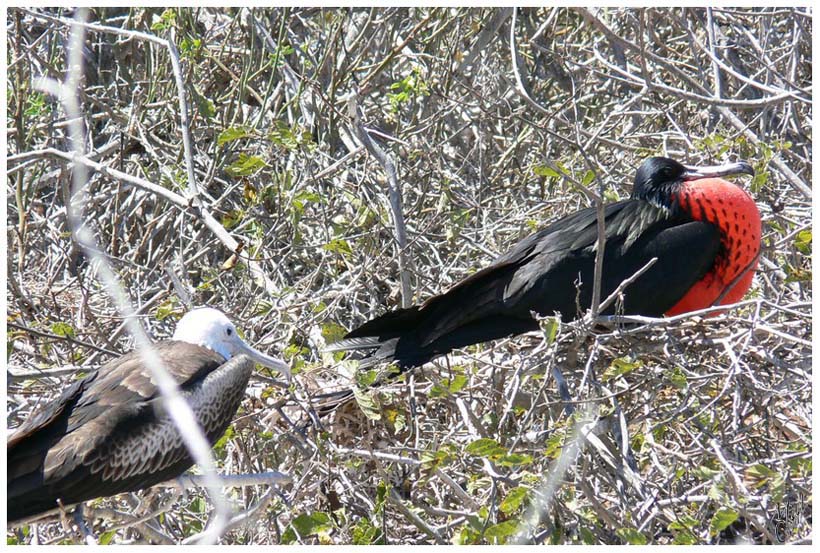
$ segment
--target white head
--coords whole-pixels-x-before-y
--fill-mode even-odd
[[[220,354],[227,360],[238,354],[245,354],[254,361],[278,371],[290,380],[290,369],[286,363],[278,359],[266,355],[258,351],[247,344],[240,338],[233,323],[219,310],[208,307],[201,307],[192,310],[185,314],[180,320],[173,336],[174,340],[182,341],[206,347]]]

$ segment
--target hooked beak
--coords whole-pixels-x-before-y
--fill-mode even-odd
[[[264,354],[250,346],[239,338],[234,344],[239,353],[245,354],[255,362],[275,370],[283,375],[289,384],[291,380],[291,374],[290,367],[282,360]]]
[[[734,163],[730,163],[722,165],[698,167],[683,165],[686,170],[683,176],[684,181],[700,179],[702,178],[719,177],[743,173],[754,176],[755,172],[751,165],[745,161],[741,161]]]

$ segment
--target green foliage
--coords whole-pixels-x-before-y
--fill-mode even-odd
[[[565,435],[563,432],[557,432],[557,431],[550,434],[545,443],[545,448],[544,453],[546,457],[553,459],[557,459],[560,455],[563,447]]]
[[[381,405],[376,392],[370,391],[365,391],[354,387],[353,391],[357,404],[368,419],[377,421],[382,419]]]
[[[229,425],[222,437],[215,442],[213,446],[213,450],[220,458],[224,456],[225,452],[225,447],[228,442],[237,434],[233,425]]]
[[[420,471],[423,476],[428,477],[436,470],[444,467],[455,460],[455,456],[451,450],[452,448],[443,446],[435,450],[423,450],[420,455],[421,466]]]
[[[342,326],[337,323],[331,321],[323,324],[321,328],[321,332],[324,339],[327,344],[331,344],[340,340],[344,337],[347,332]]]
[[[738,519],[739,515],[735,510],[727,507],[723,507],[716,512],[712,518],[710,524],[710,534],[714,536],[725,529]]]
[[[811,256],[812,246],[812,229],[804,229],[797,233],[794,242],[794,246],[798,251],[807,256]]]
[[[397,113],[400,111],[402,104],[409,103],[419,98],[430,94],[428,86],[421,76],[420,70],[418,66],[414,66],[412,71],[399,81],[392,83],[389,88],[392,92],[388,93],[387,96],[393,113]]]
[[[269,133],[267,137],[272,143],[288,151],[295,151],[303,147],[309,151],[314,149],[316,145],[312,140],[311,134],[308,130],[297,127],[292,127],[283,121],[276,121],[274,128]]]
[[[244,211],[237,209],[227,211],[221,218],[221,223],[225,228],[229,230],[235,227],[243,220],[244,216]]]
[[[686,376],[681,367],[676,366],[666,371],[664,376],[672,385],[682,391],[686,390],[688,386],[688,381]]]
[[[622,539],[626,543],[632,545],[645,545],[649,542],[646,536],[635,528],[627,527],[616,529],[616,535]]]
[[[674,536],[674,543],[680,545],[691,545],[699,543],[696,530],[698,523],[697,519],[685,514],[677,518],[669,524],[669,528]]]
[[[242,125],[227,128],[222,131],[217,138],[217,145],[222,146],[231,142],[252,136],[250,128]]]
[[[472,442],[466,446],[465,452],[471,455],[488,458],[500,466],[512,467],[530,464],[533,460],[530,455],[513,453],[507,454],[506,449],[499,445],[496,441],[489,438],[481,438]]]
[[[177,14],[175,10],[171,8],[166,8],[163,12],[160,17],[154,16],[154,21],[151,26],[151,30],[159,33],[167,30],[177,25]]]
[[[75,329],[70,324],[63,322],[56,322],[51,325],[51,329],[52,333],[58,336],[74,339],[76,336]]]
[[[291,55],[295,52],[294,48],[289,44],[285,42],[279,44],[275,52],[269,55],[269,60],[270,64],[278,69],[285,63],[285,56]]]
[[[443,379],[440,383],[434,384],[429,393],[428,396],[432,398],[447,396],[451,396],[457,393],[465,386],[468,381],[468,377],[463,374],[457,374],[450,378]]]
[[[504,514],[509,516],[514,514],[520,510],[524,505],[530,501],[530,491],[528,488],[521,486],[517,486],[509,491],[499,506],[500,509]]]
[[[591,170],[587,170],[584,174],[581,180],[581,184],[585,186],[589,186],[594,182],[596,177],[595,173]]]
[[[370,386],[375,383],[379,375],[378,371],[374,369],[370,369],[366,371],[358,371],[356,374],[356,383],[358,387],[362,388],[366,388]]]
[[[46,97],[43,93],[37,92],[31,92],[26,99],[26,106],[24,110],[24,115],[33,118],[38,118],[47,115],[51,108],[46,102]]]
[[[330,532],[333,528],[332,522],[330,517],[327,513],[315,511],[316,512],[303,513],[295,517],[282,535],[282,542],[286,544],[291,544],[314,536],[318,537],[321,541],[326,541]]]
[[[226,167],[226,172],[233,177],[247,177],[255,174],[267,166],[267,163],[259,156],[242,153],[238,155],[238,159]]]
[[[334,239],[329,242],[323,245],[322,248],[328,251],[339,254],[343,257],[348,258],[352,258],[353,254],[352,249],[347,241],[343,239]]]
[[[180,316],[183,314],[183,310],[178,298],[175,296],[171,296],[158,305],[154,311],[154,316],[158,321],[162,321],[172,316]]]
[[[536,165],[532,167],[535,175],[554,179],[558,179],[562,176],[548,165]]]
[[[400,433],[407,428],[407,420],[404,412],[398,409],[388,407],[383,409],[384,420],[391,425],[394,433],[396,434]]]
[[[519,521],[512,519],[488,527],[484,534],[486,538],[498,544],[506,544],[510,538],[514,536],[519,525]]]
[[[191,38],[185,37],[180,41],[179,48],[182,59],[194,59],[198,57],[202,50],[202,40],[199,38]]]
[[[472,442],[465,448],[465,452],[469,454],[481,457],[490,457],[502,455],[507,451],[494,440],[489,438],[481,438]]]
[[[545,339],[547,346],[552,345],[557,337],[560,326],[560,318],[556,317],[546,317],[539,320],[539,325]]]
[[[634,361],[627,357],[621,357],[613,360],[607,369],[603,373],[602,380],[606,382],[629,373],[635,369],[643,367],[643,361],[640,360]]]
[[[366,518],[361,518],[353,528],[351,534],[353,545],[381,545],[385,544],[384,536],[380,529],[374,525]]]
[[[109,531],[102,533],[99,537],[97,541],[98,545],[110,545],[117,532],[115,531]]]

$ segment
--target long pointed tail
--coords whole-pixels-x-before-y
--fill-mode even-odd
[[[434,348],[421,346],[419,337],[424,319],[418,306],[387,313],[368,322],[350,332],[341,340],[330,345],[327,351],[357,351],[362,354],[359,367],[365,369],[380,363],[396,363],[402,371],[424,364],[436,356],[447,352],[435,352]]]

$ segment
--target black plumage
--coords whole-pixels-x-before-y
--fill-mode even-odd
[[[393,362],[403,369],[421,365],[456,348],[538,329],[531,312],[546,316],[557,314],[565,321],[573,319],[590,307],[597,237],[597,216],[594,208],[586,208],[559,220],[523,240],[488,266],[458,283],[447,292],[429,299],[421,305],[388,313],[366,323],[347,334],[344,339],[330,346],[329,350],[358,350],[365,353],[359,367],[365,368],[380,362]],[[622,304],[611,305],[604,313],[613,313],[616,308],[627,314],[661,316],[712,268],[722,247],[720,229],[714,222],[696,220],[678,204],[677,192],[684,181],[741,172],[753,174],[752,168],[745,162],[699,171],[667,158],[650,158],[637,170],[631,199],[605,205],[605,242],[601,297],[606,297],[653,258],[657,258],[655,264],[626,288]]]

